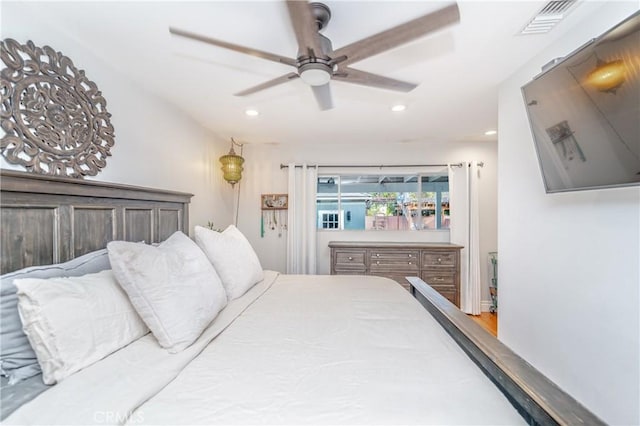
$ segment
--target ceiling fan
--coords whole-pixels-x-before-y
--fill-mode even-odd
[[[297,71],[286,74],[235,94],[237,96],[244,96],[299,78],[311,86],[314,95],[321,110],[331,109],[333,105],[329,82],[333,80],[396,91],[409,92],[418,85],[351,68],[350,64],[402,45],[451,24],[458,22],[460,18],[457,4],[453,4],[405,23],[355,42],[334,51],[330,40],[319,32],[326,27],[332,13],[327,6],[321,3],[296,0],[287,0],[286,4],[299,47],[296,59],[226,42],[209,37],[170,27],[169,33],[295,67]]]

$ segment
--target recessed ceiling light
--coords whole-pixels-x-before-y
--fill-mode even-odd
[[[400,112],[405,110],[406,109],[406,105],[400,104],[398,104],[393,106],[392,105],[391,110],[394,112]]]
[[[258,114],[260,113],[256,110],[252,109],[247,109],[245,112],[246,115],[252,117],[260,115]]]
[[[489,130],[485,132],[486,133],[484,134],[488,136],[497,134],[497,131],[495,130]]]

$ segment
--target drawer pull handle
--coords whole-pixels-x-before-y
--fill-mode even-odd
[[[408,257],[411,258],[413,257],[412,254],[409,254]]]
[[[442,261],[441,257],[440,259],[439,257],[437,260],[438,263],[441,263]]]
[[[378,261],[376,261],[376,264],[378,265],[381,263]]]
[[[380,257],[380,256],[379,252],[377,255],[376,253],[376,257]]]
[[[444,281],[444,278],[442,277],[434,277],[433,280],[436,281]]]
[[[412,265],[412,262],[410,261],[409,260],[408,265]]]
[[[353,259],[353,257],[349,256],[348,259],[350,261],[354,260]]]

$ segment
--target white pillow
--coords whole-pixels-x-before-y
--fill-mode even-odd
[[[34,352],[23,329],[21,320],[19,316],[17,291],[13,280],[25,278],[36,278],[45,279],[59,277],[80,276],[105,270],[110,268],[106,249],[101,249],[75,258],[67,262],[50,265],[32,266],[0,276],[0,374],[8,377],[8,383],[13,384],[42,372]]]
[[[118,284],[111,270],[105,270],[100,272],[77,277],[62,277],[45,279],[33,278],[16,279],[14,282],[17,288],[18,308],[25,332],[42,369],[44,384],[54,384],[77,371],[92,364],[144,335],[149,331]]]
[[[224,289],[216,272],[204,254],[188,236],[179,231],[157,246],[121,241],[110,242],[107,247],[112,268],[119,283],[128,295],[134,307],[156,338],[161,346],[173,353],[179,352],[193,343],[227,303]]]
[[[202,249],[217,271],[222,281],[229,301],[241,296],[255,284],[263,279],[263,270],[256,254],[248,240],[234,225],[230,225],[221,233],[197,226],[195,228],[195,239],[198,246]]]

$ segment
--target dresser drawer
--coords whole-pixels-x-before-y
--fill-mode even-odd
[[[422,256],[422,262],[423,268],[436,267],[444,267],[455,268],[457,264],[457,252],[433,251],[423,251]]]
[[[370,272],[383,271],[404,271],[412,273],[419,271],[419,251],[407,250],[368,250]]]
[[[400,250],[378,249],[376,250],[368,250],[369,255],[372,260],[388,260],[411,261],[417,261],[419,258],[419,250]]]
[[[346,272],[347,273],[355,273],[360,272],[364,273],[366,271],[365,254],[365,250],[336,250],[334,260],[334,269],[336,273]]]
[[[421,274],[421,279],[428,284],[432,286],[448,286],[454,288],[457,286],[456,274],[454,273],[443,272],[433,271],[423,271]]]
[[[419,267],[416,261],[409,261],[405,260],[399,261],[379,260],[375,260],[371,259],[369,270],[372,273],[384,272],[386,271],[391,272],[395,272],[406,275],[410,275],[419,276]]]

